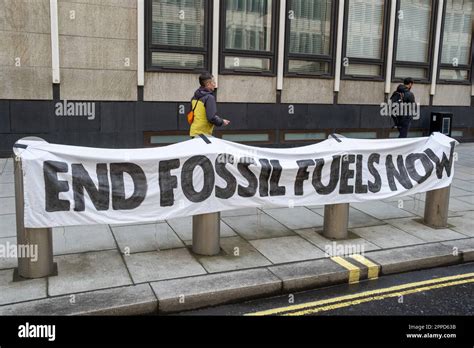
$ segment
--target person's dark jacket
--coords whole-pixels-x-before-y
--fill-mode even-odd
[[[401,84],[397,87],[397,92],[399,93],[403,93],[403,102],[406,103],[415,103],[415,99],[414,95],[405,85]]]
[[[201,87],[196,90],[193,99],[200,100],[204,103],[206,111],[206,116],[208,121],[213,124],[217,126],[223,126],[223,120],[217,114],[217,107],[215,98],[211,91],[209,91],[203,87]]]

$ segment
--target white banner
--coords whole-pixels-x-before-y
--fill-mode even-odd
[[[445,187],[451,184],[454,172],[453,168],[455,140],[439,133],[429,137],[401,139],[373,139],[331,138],[314,145],[283,149],[253,147],[209,137],[210,144],[199,138],[163,147],[140,149],[105,149],[59,145],[23,139],[16,144],[28,145],[20,153],[24,174],[25,227],[31,228],[97,224],[140,223],[248,207],[287,207],[371,201],[407,195]]]

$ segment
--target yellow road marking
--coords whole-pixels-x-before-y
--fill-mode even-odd
[[[282,314],[285,316],[295,316],[306,315],[319,312],[332,310],[340,308],[347,307],[352,305],[356,305],[367,302],[376,301],[388,298],[402,296],[425,291],[430,290],[463,284],[470,283],[474,283],[474,278],[468,279],[455,281],[428,286],[406,290],[404,291],[392,293],[381,295],[360,299],[339,303],[331,305],[307,309],[307,310],[300,311]]]
[[[304,309],[317,306],[359,298],[386,293],[402,290],[410,288],[446,282],[449,281],[474,277],[474,273],[463,274],[421,281],[394,286],[386,288],[367,291],[355,294],[341,296],[328,299],[309,302],[301,304],[277,308],[246,314],[253,316],[269,315],[292,311]]]
[[[331,257],[331,259],[343,267],[349,270],[349,284],[356,283],[359,281],[360,275],[360,271],[359,267],[356,266],[341,257],[337,256],[335,257]]]
[[[368,267],[368,279],[377,279],[379,274],[380,266],[369,260],[363,256],[359,254],[354,254],[349,256],[355,260]]]

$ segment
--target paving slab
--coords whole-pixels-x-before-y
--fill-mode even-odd
[[[456,212],[473,211],[474,209],[474,204],[471,204],[468,202],[460,200],[457,198],[452,198],[451,196],[449,203],[449,210]]]
[[[468,196],[473,194],[473,193],[469,191],[452,185],[450,189],[450,198],[454,198]],[[424,193],[420,193],[422,194],[416,194],[416,200],[420,200],[425,201],[426,199],[426,194]]]
[[[458,187],[451,185],[450,192],[450,197],[456,197],[472,196],[473,194],[474,193],[470,191],[465,189],[465,187],[463,188]],[[468,186],[467,184],[466,186]]]
[[[7,160],[7,158],[0,158],[0,175],[3,171],[3,169],[6,164]]]
[[[192,240],[192,217],[185,217],[183,218],[179,218],[167,220],[167,222],[178,236],[181,240],[186,241]],[[220,236],[225,237],[236,236],[236,233],[225,223],[221,219],[220,228]]]
[[[111,228],[116,227],[133,226],[140,225],[146,225],[156,223],[164,223],[167,221],[163,220],[158,220],[154,221],[141,222],[127,223],[113,224],[109,224],[109,225]]]
[[[426,242],[436,242],[449,240],[456,239],[465,238],[465,235],[459,233],[447,228],[439,229],[435,229],[423,224],[420,222],[422,219],[405,218],[403,219],[394,219],[386,220],[388,224],[389,224],[422,240]]]
[[[425,194],[426,193],[417,193],[419,194],[410,195],[399,197],[392,197],[385,199],[382,200],[382,201],[387,203],[403,201],[410,201],[420,199],[424,200]]]
[[[221,217],[235,216],[250,215],[256,215],[259,213],[261,213],[258,208],[242,208],[244,209],[239,209],[229,210],[221,212]]]
[[[116,244],[108,225],[91,225],[87,226],[76,226],[53,228],[53,251],[55,255],[59,255],[84,252],[105,250],[112,249],[116,249]]]
[[[399,202],[393,202],[389,203],[391,204],[398,209],[401,209],[408,212],[416,215],[419,217],[424,217],[425,206],[425,202],[424,200],[420,200],[416,199],[418,200],[404,201],[400,204]],[[448,216],[458,216],[462,215],[462,212],[458,212],[450,210],[448,210]]]
[[[307,206],[307,208],[311,210],[321,216],[324,217],[324,205],[318,205],[316,206]]]
[[[320,249],[299,236],[291,236],[287,237],[267,238],[266,239],[254,240],[249,242],[262,254],[274,264],[291,262],[315,259],[325,257],[325,253]]]
[[[206,273],[205,269],[195,259],[186,248],[181,248],[168,250],[137,253],[123,256],[129,270],[134,283],[138,283],[192,276]]]
[[[455,168],[454,172],[454,176],[456,176],[456,173],[472,174],[473,170],[472,171],[472,167],[467,166],[463,165],[457,165]],[[474,157],[471,156],[471,161]]]
[[[17,235],[16,226],[16,215],[14,214],[8,214],[6,215],[0,215],[0,237],[10,237],[15,236]]]
[[[138,285],[121,287],[74,294],[72,298],[71,295],[53,297],[35,301],[26,302],[10,305],[0,306],[0,315],[36,316],[61,315],[137,315],[157,313],[158,302],[149,284],[140,284]]]
[[[0,216],[2,215],[11,214],[15,214],[15,198],[13,197],[1,197],[0,200]]]
[[[472,182],[467,181],[454,178],[452,181],[452,187],[456,187],[466,191],[473,192],[474,192],[474,183]]]
[[[380,226],[374,226],[359,228],[352,229],[353,233],[378,246],[382,248],[391,248],[426,243],[421,239],[416,237],[390,225],[384,225]]]
[[[385,222],[354,208],[350,204],[349,213],[349,221],[348,226],[349,228],[362,227],[378,225],[382,225],[386,223]],[[324,218],[324,207],[319,207],[311,209],[311,210],[320,215]]]
[[[283,208],[263,209],[264,212],[272,217],[276,220],[290,229],[298,229],[314,227],[319,226],[323,226],[324,220],[322,216],[310,210],[305,207],[295,207],[293,208]]]
[[[395,218],[399,218],[412,216],[414,215],[402,209],[399,209],[391,204],[385,202],[379,201],[359,203],[351,203],[352,207],[359,210],[380,220]]]
[[[116,227],[112,227],[113,233],[117,241],[119,248],[122,253],[132,253],[158,250],[156,251],[176,248],[180,248],[184,246],[183,243],[167,223],[154,223],[156,224],[133,225]]]
[[[388,274],[405,272],[449,265],[461,262],[461,255],[453,255],[453,248],[439,243],[433,243],[429,244],[408,247],[385,250],[375,251],[366,254],[365,257],[375,262],[381,266],[381,274]]]
[[[0,256],[0,269],[5,269],[16,268],[18,265],[17,258],[15,257],[9,257],[12,255],[4,255]],[[4,238],[0,238],[0,247],[5,250],[7,250],[13,246],[16,247],[17,245],[17,241],[16,237],[8,237]]]
[[[2,175],[13,175],[14,172],[13,159],[9,158],[6,162],[4,168],[3,166]]]
[[[448,224],[452,225],[451,229],[464,235],[474,237],[474,211],[469,211],[471,212],[466,212],[461,216],[448,218]]]
[[[471,205],[474,205],[474,193],[472,193],[468,196],[460,196],[456,197],[457,200],[468,203]]]
[[[470,173],[466,173],[458,171],[459,172],[454,171],[454,177],[458,179],[469,181],[473,181],[474,179],[474,174]]]
[[[11,184],[14,188],[14,175],[12,174],[3,174],[5,175],[0,175],[0,184]]]
[[[352,207],[350,207],[349,210],[349,219],[348,228],[365,227],[370,226],[381,225],[385,224],[385,222],[381,220],[375,218],[367,214]]]
[[[449,246],[456,249],[458,252],[462,253],[463,262],[470,262],[474,261],[474,238],[470,238],[466,239],[456,240],[444,242],[441,244]]]
[[[206,256],[194,255],[198,260],[209,273],[229,271],[271,265],[271,262],[257,251],[253,246],[243,239],[239,237],[228,237],[226,238],[221,238],[221,254],[214,256]]]
[[[282,281],[266,269],[252,269],[249,270],[230,272],[156,282],[150,283],[158,299],[160,312],[170,312],[187,310],[222,304],[240,300],[244,300],[259,297],[266,297],[274,295],[280,292]]]
[[[0,197],[14,197],[15,195],[14,188],[14,184],[6,183],[0,183]]]
[[[262,214],[231,217],[226,217],[221,219],[226,223],[241,236],[248,240],[267,238],[295,235],[295,233],[265,213],[260,213]]]
[[[13,275],[14,269],[4,270],[0,271],[0,305],[33,300],[47,297],[46,286],[46,278],[26,280],[15,282],[13,282]]]
[[[330,259],[327,258],[319,260],[300,262],[284,265],[280,265],[269,267],[269,270],[283,281],[283,291],[298,291],[326,286],[348,282],[349,276],[349,271]]]
[[[118,251],[114,250],[64,255],[55,257],[55,261],[58,265],[58,276],[53,276],[48,278],[49,287],[48,292],[51,296],[55,296],[67,294],[128,285],[132,283],[122,258]]]
[[[368,251],[381,249],[380,247],[362,238],[353,238],[335,241],[324,237],[321,232],[314,229],[303,229],[294,231],[310,242],[315,245],[323,251],[325,255],[340,255],[339,250],[343,250],[343,255],[351,254],[357,251],[357,253],[363,253]]]

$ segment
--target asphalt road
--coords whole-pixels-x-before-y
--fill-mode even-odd
[[[402,315],[474,315],[474,262],[460,265],[431,269],[381,277],[374,280],[363,281],[356,284],[336,286],[241,303],[219,306],[200,310],[178,313],[178,315],[344,315],[381,315],[385,316]]]

